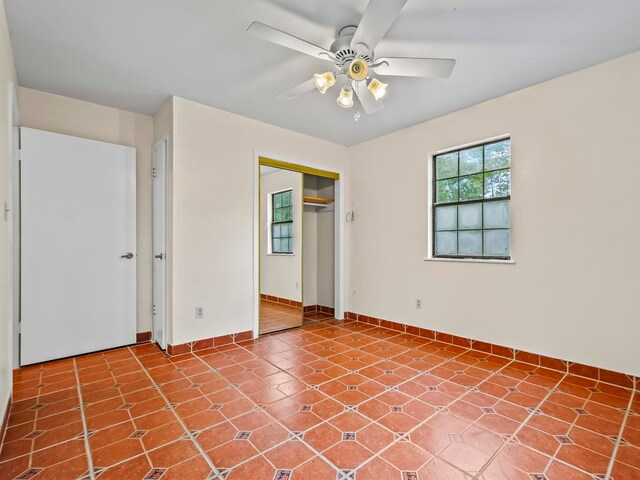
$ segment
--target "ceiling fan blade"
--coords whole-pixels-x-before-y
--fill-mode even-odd
[[[384,106],[381,100],[376,100],[372,93],[367,89],[366,79],[361,81],[352,81],[351,85],[358,98],[364,109],[367,114],[372,114],[382,110]]]
[[[370,0],[366,8],[363,16],[352,39],[351,46],[354,47],[359,43],[364,43],[372,51],[388,30],[408,0]]]
[[[452,59],[418,58],[384,57],[376,58],[373,68],[375,72],[381,75],[421,77],[433,77],[446,78],[450,76],[455,65],[456,61]]]
[[[334,61],[334,56],[330,51],[275,28],[260,22],[254,21],[247,29],[248,32],[257,37],[320,59]]]
[[[288,99],[289,100],[294,99],[314,89],[315,89],[315,84],[313,79],[304,82],[278,95],[278,98]]]

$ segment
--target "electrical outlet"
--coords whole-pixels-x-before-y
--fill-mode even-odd
[[[422,300],[420,299],[416,299],[416,309],[421,309],[422,307]]]
[[[202,306],[197,306],[195,310],[195,318],[198,319],[202,319],[204,316],[204,310]]]

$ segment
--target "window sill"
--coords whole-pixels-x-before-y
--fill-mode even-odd
[[[465,263],[473,263],[496,264],[506,264],[513,265],[517,263],[512,259],[508,260],[488,259],[453,258],[443,258],[425,257],[423,261],[438,262],[442,262]]]
[[[267,253],[267,256],[280,256],[291,257],[295,256],[295,253]]]

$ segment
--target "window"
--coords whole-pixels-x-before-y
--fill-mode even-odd
[[[511,143],[510,139],[502,139],[434,156],[433,215],[433,258],[453,258],[510,259],[510,225]]]
[[[293,213],[292,190],[288,190],[280,192],[272,193],[272,199],[271,234],[272,246],[271,253],[276,253],[293,254]]]

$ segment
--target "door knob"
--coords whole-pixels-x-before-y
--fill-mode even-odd
[[[134,256],[134,254],[130,252],[125,253],[127,254],[121,255],[121,257],[119,258],[132,259]]]
[[[162,253],[156,255],[154,255],[154,258],[162,260],[164,258]]]

